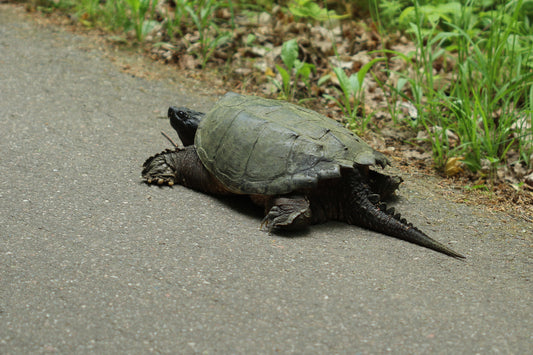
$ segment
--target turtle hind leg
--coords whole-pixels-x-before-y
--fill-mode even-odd
[[[295,195],[290,195],[288,196],[275,196],[267,200],[265,204],[265,210],[268,211],[261,223],[261,227],[265,226],[269,232],[276,230],[291,230],[304,228],[311,223],[311,217],[312,215],[309,201],[305,196]]]

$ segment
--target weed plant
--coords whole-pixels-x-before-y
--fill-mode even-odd
[[[199,47],[198,54],[202,61],[202,67],[203,69],[216,48],[226,42],[231,38],[231,34],[228,32],[220,31],[219,28],[213,20],[213,15],[219,6],[218,1],[209,0],[201,1],[195,7],[192,2],[190,2],[185,4],[185,10],[194,24],[199,34]]]
[[[310,83],[310,78],[313,71],[315,71],[315,66],[312,64],[303,62],[298,59],[299,50],[296,38],[283,43],[281,53],[281,58],[285,66],[275,65],[281,77],[281,81],[274,79],[272,79],[273,84],[280,90],[284,99],[292,100],[294,98],[299,82],[303,83],[306,88],[309,89]]]
[[[336,89],[338,98],[330,95],[323,95],[327,98],[333,101],[339,106],[346,117],[351,128],[361,133],[364,133],[372,116],[366,113],[364,107],[364,81],[365,77],[374,64],[380,61],[384,61],[385,58],[380,57],[374,59],[367,63],[356,73],[350,75],[349,77],[342,68],[338,67],[332,68],[338,80],[341,91]],[[358,117],[361,118],[358,123]]]

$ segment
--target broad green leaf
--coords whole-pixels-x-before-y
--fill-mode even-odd
[[[349,78],[350,90],[350,94],[355,96],[358,93],[362,86],[362,82],[359,82],[358,77],[358,75],[352,74]]]
[[[381,61],[385,61],[386,59],[387,58],[378,57],[365,64],[359,71],[357,74],[357,78],[359,85],[358,90],[362,87],[364,79],[367,73],[374,64]]]
[[[331,78],[331,75],[329,74],[327,74],[319,78],[318,83],[317,81],[317,85],[320,87],[321,86]]]
[[[276,67],[282,78],[283,87],[283,91],[287,90],[288,87],[290,83],[290,76],[288,72],[285,69],[278,65],[276,65]]]
[[[350,85],[349,80],[343,69],[339,67],[337,67],[333,68],[333,70],[336,75],[339,82],[339,84],[341,88],[344,93],[348,92],[350,89]]]
[[[282,60],[290,73],[298,56],[298,44],[296,39],[292,39],[282,44],[281,56]]]

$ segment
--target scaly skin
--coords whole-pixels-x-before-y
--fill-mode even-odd
[[[395,213],[393,208],[389,209],[380,201],[382,197],[390,196],[400,183],[401,179],[380,174],[362,167],[358,169],[344,169],[340,179],[321,181],[316,189],[297,191],[290,195],[278,196],[253,196],[253,201],[265,207],[266,216],[263,222],[270,229],[289,229],[300,228],[308,224],[322,223],[328,220],[337,220],[356,225],[419,245],[456,258],[465,257],[431,238]],[[183,149],[167,150],[150,158],[144,164],[142,174],[145,182],[172,185],[176,183],[210,194],[230,194],[219,181],[204,168],[196,153],[195,148],[191,145]],[[302,214],[301,218],[290,219],[292,223],[276,225],[275,219],[296,211]],[[310,206],[310,210],[305,210],[305,200]],[[276,213],[268,213],[273,207]]]
[[[143,165],[142,177],[149,184],[167,185],[171,186],[178,184],[200,191],[208,193],[221,195],[229,193],[216,178],[215,178],[205,169],[196,153],[194,146],[190,145],[184,148],[177,148],[173,150],[168,149],[147,159]]]
[[[378,203],[374,204],[368,200],[368,196],[372,193],[366,184],[364,183],[365,179],[357,169],[355,169],[346,175],[350,195],[349,202],[351,209],[346,222],[357,225],[394,237],[437,251],[456,258],[465,258],[465,257],[431,238],[408,222],[398,214],[395,214],[393,208],[387,210],[385,203]]]

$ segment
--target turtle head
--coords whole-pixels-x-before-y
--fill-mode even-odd
[[[168,117],[169,117],[171,126],[175,129],[178,134],[180,139],[185,147],[194,143],[194,138],[199,124],[202,119],[205,115],[204,113],[195,111],[187,108],[181,107],[170,107],[168,111]]]

